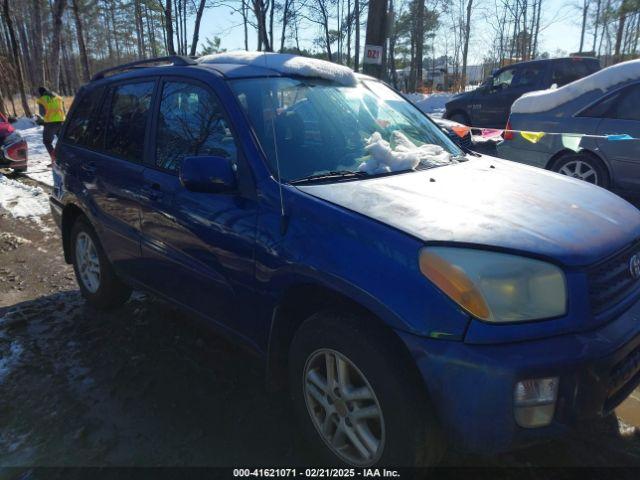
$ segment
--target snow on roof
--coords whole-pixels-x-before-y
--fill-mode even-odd
[[[234,51],[223,53],[207,55],[200,58],[198,62],[209,64],[215,63],[222,64],[239,64],[265,68],[277,71],[284,74],[327,79],[344,85],[351,86],[356,84],[356,78],[354,73],[350,68],[327,61],[288,54],[258,52]]]
[[[613,86],[626,81],[640,79],[640,59],[620,63],[601,70],[586,77],[577,80],[559,88],[532,92],[525,94],[514,102],[511,109],[511,113],[534,113],[547,111],[555,108],[593,90],[600,90],[605,91]]]

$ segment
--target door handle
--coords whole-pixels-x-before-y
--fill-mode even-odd
[[[96,172],[96,166],[94,162],[83,162],[81,165],[81,169],[85,172],[91,174],[95,174]]]
[[[151,184],[145,185],[142,189],[143,194],[149,199],[153,201],[159,200],[163,197],[163,193],[161,188],[158,183],[153,183]]]

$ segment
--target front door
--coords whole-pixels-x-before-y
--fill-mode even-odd
[[[250,176],[236,142],[236,138],[216,94],[209,86],[186,79],[168,78],[162,82],[154,131],[153,163],[145,169],[143,190],[145,198],[142,210],[142,262],[146,285],[241,333],[250,333],[251,305],[244,301],[255,277],[253,256],[257,215],[257,204],[254,190],[246,185]],[[181,162],[184,156],[223,156],[233,161],[239,176],[245,176],[237,192],[223,194],[199,193],[186,190],[178,180]]]
[[[482,88],[474,98],[474,107],[472,113],[474,125],[491,128],[505,128],[513,102],[525,93],[535,90],[540,86],[544,75],[544,70],[543,66],[533,64],[529,65],[522,65],[503,69],[494,76],[493,83],[486,88]]]

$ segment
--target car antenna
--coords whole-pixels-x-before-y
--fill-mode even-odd
[[[274,149],[274,153],[276,162],[276,169],[279,193],[281,215],[280,230],[282,236],[287,232],[289,218],[286,214],[284,203],[283,190],[278,149],[276,136],[275,121],[277,112],[276,105],[277,98],[274,98],[274,93],[272,88],[269,88],[269,96],[272,110],[271,119],[272,137]],[[265,51],[263,54],[265,69],[268,69],[267,64],[267,54]]]

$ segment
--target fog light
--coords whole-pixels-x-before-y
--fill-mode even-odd
[[[551,378],[531,379],[524,380],[517,383],[514,390],[514,408],[516,423],[522,427],[529,428],[541,427],[550,424],[554,416],[559,382],[557,376]]]

